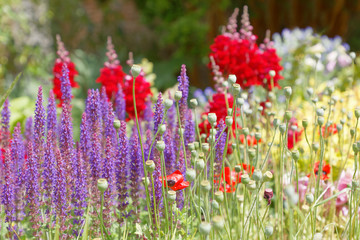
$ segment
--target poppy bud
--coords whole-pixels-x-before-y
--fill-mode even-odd
[[[286,111],[285,114],[285,119],[288,121],[291,119],[292,115],[291,111]]]
[[[165,145],[164,141],[157,141],[156,145],[156,149],[160,152],[161,152],[165,150]]]
[[[169,99],[165,99],[164,104],[166,110],[167,110],[173,106],[173,100]]]
[[[263,111],[263,107],[261,106],[260,106],[257,108],[258,112],[262,112]]]
[[[228,78],[229,83],[232,84],[236,83],[237,78],[236,75],[232,74],[230,74]]]
[[[166,125],[165,124],[161,124],[159,127],[159,134],[162,135],[165,133],[166,129]]]
[[[190,100],[190,107],[194,109],[195,108],[198,106],[198,102],[197,99],[194,98]]]
[[[273,175],[270,171],[266,171],[264,174],[263,181],[266,182],[271,181],[273,177]]]
[[[237,173],[241,172],[241,166],[240,165],[236,165],[235,168],[235,172],[237,172]]]
[[[307,88],[306,91],[309,96],[312,96],[313,94],[313,89],[311,88]]]
[[[359,189],[359,182],[356,180],[352,180],[351,187],[353,188],[351,189],[355,191],[358,187]]]
[[[119,129],[121,124],[120,120],[116,119],[115,121],[114,119],[113,125],[115,129]]]
[[[270,77],[274,77],[276,74],[277,73],[273,70],[270,70],[269,73]]]
[[[201,224],[200,222],[199,228],[199,232],[204,235],[209,235],[209,234],[211,230],[211,224],[207,222],[202,222]]]
[[[306,201],[308,204],[312,204],[314,201],[314,195],[311,193],[306,194],[306,195],[305,199],[306,197]]]
[[[231,125],[232,127],[233,121],[233,117],[231,116],[226,116],[225,120],[226,126],[230,127]]]
[[[182,97],[182,91],[176,91],[174,97],[174,98],[176,102],[180,101],[180,100]]]
[[[212,124],[213,124],[217,121],[217,117],[215,113],[209,113],[208,116],[208,121]]]
[[[355,131],[355,130],[356,129],[352,128],[351,127],[350,132],[351,137],[354,137]]]
[[[213,143],[215,143],[215,136],[214,135],[210,135],[208,138],[208,142],[212,144]]]
[[[356,53],[354,52],[350,52],[349,55],[352,59],[355,59],[356,57]]]
[[[289,86],[285,87],[284,86],[284,91],[286,98],[290,98],[290,97],[292,94],[292,88]]]
[[[228,88],[229,84],[228,82],[224,81],[223,80],[222,85],[226,90]]]
[[[307,119],[303,119],[302,122],[302,126],[305,128],[307,128],[308,124],[308,120]]]
[[[273,227],[270,225],[269,225],[265,227],[264,233],[267,238],[271,237],[273,234]]]
[[[135,65],[132,65],[131,69],[131,73],[134,78],[138,77],[140,74],[142,69],[140,65],[139,65],[133,64]]]
[[[145,164],[146,164],[146,167],[147,171],[151,173],[154,172],[155,168],[155,166],[154,161],[150,160],[147,160]]]
[[[297,162],[299,158],[299,151],[298,150],[294,150],[291,152],[292,158],[293,158],[295,162]]]
[[[199,155],[198,154],[196,150],[191,150],[191,157],[195,158]]]
[[[329,96],[333,93],[335,89],[334,90],[334,86],[330,86],[327,88],[327,92]]]
[[[199,142],[197,141],[194,142],[195,149],[199,149]]]
[[[184,133],[184,129],[182,128],[178,128],[178,133],[179,135],[183,135]]]
[[[336,128],[339,133],[342,129],[343,127],[343,125],[342,124],[336,124]]]
[[[245,136],[248,136],[249,134],[249,129],[248,128],[244,128],[243,127],[242,132]]]
[[[209,192],[211,190],[211,186],[209,181],[208,180],[205,180],[201,181],[200,185],[200,189],[204,192]]]
[[[254,170],[252,178],[253,176],[253,178],[256,182],[260,182],[262,179],[262,174],[261,170],[258,169]]]
[[[256,190],[257,186],[256,187],[256,182],[253,180],[249,180],[248,184],[245,186],[251,191],[252,191]]]
[[[276,94],[275,96],[274,92],[269,92],[269,95],[268,93],[269,98],[272,102],[276,100]]]
[[[218,202],[222,203],[224,199],[224,193],[221,191],[216,191],[215,194],[215,200]]]
[[[281,134],[284,134],[286,130],[286,124],[282,123],[281,125],[280,123],[279,129]]]
[[[190,182],[194,181],[196,177],[196,173],[194,169],[190,168],[188,170],[187,168],[186,175],[186,180]]]
[[[105,192],[108,187],[108,181],[104,178],[100,178],[99,180],[98,178],[97,185],[98,189],[101,193],[102,195]]]
[[[325,120],[324,119],[323,117],[318,117],[317,122],[319,126],[322,126],[323,125]]]
[[[189,150],[191,151],[196,149],[195,148],[193,141],[192,143],[188,143],[188,145],[187,145]]]
[[[317,116],[322,116],[320,117],[324,116],[324,110],[322,108],[318,108],[317,110],[316,108],[316,112]]]
[[[232,116],[233,114],[233,109],[232,108],[228,108],[227,110],[227,114],[228,116]]]
[[[242,174],[241,177],[241,183],[246,184],[248,184],[250,180],[250,178],[248,174],[246,173],[244,174]]]
[[[204,159],[205,155],[203,152],[201,152],[198,154],[200,159]]]
[[[244,103],[244,99],[242,98],[238,98],[237,97],[236,102],[239,106],[242,106]]]
[[[356,108],[354,112],[356,118],[358,119],[360,116],[360,108]]]
[[[222,230],[224,227],[224,219],[220,216],[217,216],[213,217],[213,225],[216,230]]]
[[[240,94],[241,88],[239,84],[236,83],[232,85],[233,87],[234,94],[236,95],[236,96]]]
[[[352,143],[354,144],[352,145],[354,153],[357,154],[358,152],[358,148],[356,143]]]
[[[203,143],[201,144],[203,152],[208,152],[210,148],[209,144],[207,143]]]
[[[169,190],[167,194],[167,197],[170,203],[173,203],[176,199],[176,191],[170,190]]]
[[[145,187],[145,182],[146,180],[146,184],[148,187],[150,183],[149,178],[147,178],[144,177],[143,176],[142,181],[144,184]]]
[[[218,202],[215,200],[213,200],[212,203],[212,208],[215,208],[213,209],[219,210],[219,206],[220,207]]]
[[[271,108],[272,107],[272,103],[270,102],[266,102],[265,105],[266,108]]]
[[[345,119],[341,119],[340,122],[343,126],[346,122],[346,120]]]
[[[205,140],[207,136],[204,132],[202,135],[201,133],[201,140],[204,141],[205,141]]]
[[[277,118],[274,118],[273,122],[273,126],[276,128],[279,126],[280,122],[281,121]]]
[[[313,143],[312,145],[312,149],[313,148],[315,152],[319,149],[319,144],[317,143]]]
[[[201,170],[204,168],[205,164],[203,159],[199,159],[195,161],[195,165],[196,169]]]
[[[255,149],[249,149],[248,152],[250,160],[253,160],[255,158],[256,154],[256,153]]]

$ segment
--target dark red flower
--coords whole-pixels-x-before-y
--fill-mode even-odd
[[[150,83],[146,81],[145,76],[145,75],[142,71],[139,76],[135,79],[135,91],[136,105],[138,116],[140,119],[142,117],[143,113],[146,108],[146,102],[152,95],[150,88]],[[124,86],[123,90],[124,96],[126,103],[126,111],[129,115],[129,119],[127,120],[135,118],[135,114],[133,98],[133,77],[129,75],[128,74],[125,78]]]
[[[264,194],[264,198],[268,201],[268,205],[272,204],[271,203],[271,199],[273,198],[273,190],[271,189],[265,189]]]
[[[335,122],[333,125],[332,123],[329,127],[328,125],[327,129],[325,133],[325,127],[324,125],[321,129],[321,132],[323,137],[326,138],[337,133],[338,131],[336,127],[336,126]]]
[[[329,178],[328,174],[330,174],[331,168],[331,166],[325,162],[323,164],[322,173],[320,177],[321,180],[328,180]],[[318,174],[319,169],[320,161],[319,161],[315,163],[314,170],[315,175],[317,176]],[[306,175],[309,177],[310,177],[310,174]]]
[[[179,170],[176,170],[175,172],[167,176],[166,180],[164,180],[162,181],[165,187],[168,187],[175,191],[181,190],[187,187],[189,187],[190,183],[186,181],[184,181],[184,178],[182,174]],[[161,176],[160,179],[161,180],[162,180]]]

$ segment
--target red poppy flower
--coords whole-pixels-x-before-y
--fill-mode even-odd
[[[74,77],[78,75],[78,73],[76,69],[75,68],[75,64],[68,59],[67,58],[68,62],[64,62],[62,59],[58,58],[57,60],[56,58],[55,64],[53,70],[54,77],[53,80],[54,88],[53,86],[53,91],[57,99],[60,99],[58,100],[62,101],[61,96],[62,98],[61,85],[61,81],[60,79],[62,75],[62,68],[64,63],[66,63],[69,71],[69,78],[71,86],[71,87],[76,88],[80,86],[75,81]]]
[[[331,168],[331,167],[328,163],[327,165],[324,161],[322,171],[322,175],[320,177],[321,180],[328,180],[329,178],[328,174],[330,174]],[[318,174],[319,167],[320,161],[319,161],[315,163],[314,170],[315,175],[317,176]],[[306,175],[309,177],[310,177],[310,174]]]
[[[288,136],[288,149],[293,149],[294,145],[301,140],[301,135],[303,131],[303,129],[299,129],[298,125],[297,120],[296,118],[291,118],[289,123]],[[295,131],[291,129],[291,126],[295,126],[298,128]]]
[[[336,124],[334,123],[327,127],[327,131],[325,133],[325,127],[324,125],[321,129],[321,133],[324,138],[326,138],[337,133],[338,132],[336,126]]]
[[[182,190],[183,189],[187,187],[189,187],[190,183],[186,181],[184,181],[184,178],[182,174],[179,170],[176,170],[175,172],[167,176],[166,180],[167,181],[163,180],[163,183],[166,188],[167,186],[173,190],[174,191]],[[161,177],[160,180],[162,179]]]
[[[253,146],[257,144],[257,140],[256,140],[255,136],[247,135],[247,145],[249,146]],[[243,145],[245,142],[245,137],[242,133],[242,135],[240,135],[240,140]],[[261,139],[259,139],[259,144],[261,141]]]
[[[234,192],[236,189],[236,185],[239,183],[241,183],[241,175],[244,173],[250,173],[251,176],[254,171],[254,167],[243,163],[242,166],[243,166],[243,170],[239,172],[239,173],[234,170],[231,171],[229,167],[225,167],[224,170],[223,174],[222,174],[220,183],[219,190],[224,192],[224,178],[225,180],[225,188],[226,192]],[[251,174],[250,171],[250,167],[251,169]],[[217,182],[217,180],[214,181]]]

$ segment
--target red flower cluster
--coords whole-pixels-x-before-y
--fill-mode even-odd
[[[190,183],[186,181],[184,181],[184,178],[182,174],[179,170],[176,170],[175,172],[167,176],[166,181],[165,179],[162,181],[165,187],[167,187],[167,186],[173,190],[174,191],[182,190],[190,185]],[[162,180],[161,177],[160,180]]]
[[[135,89],[136,105],[138,116],[140,119],[142,117],[143,113],[146,108],[146,102],[151,95],[152,97],[152,94],[150,88],[150,83],[146,81],[145,76],[145,75],[142,71],[139,76],[135,79]],[[123,90],[124,96],[126,103],[126,111],[129,115],[129,119],[131,119],[135,118],[135,114],[133,98],[133,77],[129,75],[128,74],[125,78],[124,86]]]
[[[337,133],[338,131],[336,127],[336,126],[335,122],[333,125],[332,123],[329,127],[328,125],[327,129],[325,133],[325,127],[324,125],[321,129],[321,133],[324,138],[326,138]]]
[[[231,171],[229,167],[225,167],[223,172],[221,178],[219,189],[220,191],[224,192],[224,178],[225,180],[225,188],[226,192],[234,192],[236,189],[236,185],[239,183],[241,183],[241,177],[243,173],[250,173],[250,168],[251,170],[251,174],[248,175],[251,175],[254,171],[254,167],[244,163],[242,164],[243,170],[238,173],[234,170]]]
[[[72,63],[69,57],[68,58],[69,53],[65,50],[64,44],[61,40],[59,35],[57,36],[58,52],[57,50],[58,57],[55,62],[53,69],[53,76],[54,74],[53,82],[54,88],[53,86],[53,91],[57,99],[59,99],[61,103],[62,101],[61,82],[60,78],[62,75],[62,68],[64,63],[66,63],[69,71],[69,78],[71,86],[76,88],[80,86],[76,83],[74,79],[77,74],[78,76],[78,73],[73,62]]]
[[[293,149],[294,145],[301,140],[301,135],[303,131],[303,129],[298,129],[299,126],[298,125],[296,118],[291,118],[289,123],[288,136],[288,149]],[[295,126],[298,128],[295,131],[291,129],[291,126]]]
[[[331,166],[325,162],[323,164],[322,173],[320,177],[321,180],[328,180],[329,178],[328,174],[330,174],[331,168]],[[317,176],[318,174],[319,169],[320,161],[319,161],[315,163],[314,170],[315,175]],[[310,174],[306,175],[309,177],[310,177]]]
[[[225,32],[215,38],[214,42],[210,47],[211,52],[209,56],[214,59],[215,63],[219,68],[218,70],[222,73],[224,77],[228,77],[231,74],[235,74],[237,78],[237,82],[244,88],[258,85],[270,90],[274,87],[279,87],[278,81],[283,78],[279,73],[283,68],[280,64],[280,59],[277,55],[275,49],[271,47],[270,43],[265,44],[259,48],[256,42],[257,36],[253,35],[249,29],[250,22],[242,27],[248,29],[241,29],[240,33],[236,32],[236,28],[229,32]],[[275,71],[275,76],[271,77],[269,73],[270,69]],[[209,68],[211,68],[213,64],[209,63]],[[236,17],[230,21],[236,21]],[[243,32],[247,32],[247,34],[240,34]],[[265,40],[269,42],[269,38]]]

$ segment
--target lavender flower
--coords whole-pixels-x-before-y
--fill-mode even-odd
[[[101,119],[100,117],[101,113],[100,106],[100,95],[98,90],[89,90],[88,95],[86,109],[86,113],[88,117],[88,126],[90,126],[90,132],[88,132],[92,135],[94,133],[100,134],[100,127],[101,127],[100,123]]]
[[[77,199],[74,203],[75,208],[74,211],[74,215],[79,217],[81,218],[82,217],[84,213],[84,209],[87,205],[86,200],[88,194],[87,185],[87,173],[85,168],[85,164],[83,156],[83,153],[80,148],[78,144],[77,143],[76,152],[76,159],[75,163],[76,169],[76,173],[77,173],[75,181],[76,182],[75,187],[74,199]],[[77,220],[76,219],[75,224],[81,225],[81,221]]]
[[[120,212],[120,213],[124,214],[125,209],[128,205],[127,196],[128,198],[127,185],[127,176],[128,154],[128,140],[126,134],[126,122],[122,121],[121,120],[121,125],[119,131],[119,135],[118,150],[116,160],[116,165],[115,169],[116,177],[116,186],[118,193],[118,208]],[[121,223],[123,220],[123,218],[119,218],[118,221]]]
[[[27,142],[32,141],[33,137],[33,126],[32,128],[33,121],[32,117],[28,117],[30,118],[27,118],[25,125],[25,138]]]
[[[46,149],[45,148],[44,161],[42,167],[44,170],[42,174],[43,178],[42,187],[44,190],[45,200],[48,204],[49,203],[48,199],[54,198],[53,193],[54,189],[57,183],[56,182],[57,178],[56,165],[54,150],[54,148],[56,144],[56,142],[54,142],[54,134],[52,130],[50,129],[47,136]],[[47,207],[53,207],[48,205]]]
[[[154,134],[156,134],[160,125],[162,123],[164,116],[164,107],[163,102],[162,95],[163,94],[159,93],[157,101],[154,108]],[[159,133],[156,139],[156,140],[160,140],[161,136],[162,137]]]
[[[185,145],[186,147],[187,145],[195,140],[195,125],[192,116],[192,111],[189,109],[187,109],[185,117],[184,135],[184,139]]]
[[[116,115],[119,120],[125,120],[126,108],[126,103],[122,89],[121,85],[119,83],[118,85],[118,90],[115,97],[115,109]]]
[[[139,204],[139,200],[140,194],[139,196],[140,189],[141,183],[140,185],[142,173],[141,168],[141,155],[138,137],[135,127],[133,131],[130,142],[131,142],[130,153],[130,158],[131,162],[130,169],[130,195],[132,199],[133,203],[131,204],[136,208]],[[136,212],[137,218],[138,220],[138,212]]]
[[[170,129],[171,131],[175,131],[176,123],[177,121],[176,108],[174,103],[168,110],[167,115],[167,129]],[[169,92],[169,99],[173,99],[172,98],[170,94]]]
[[[187,106],[187,102],[189,90],[189,79],[187,75],[186,74],[186,66],[183,64],[181,68],[181,72],[179,77],[178,75],[178,80],[179,84],[178,86],[178,90],[182,92],[182,97],[179,102],[180,119],[181,121],[182,126],[184,126],[185,117]]]
[[[4,171],[5,169],[4,176],[4,183],[2,191],[2,195],[1,204],[4,205],[4,209],[6,216],[5,221],[7,222],[11,222],[15,220],[14,214],[15,212],[15,199],[14,190],[15,192],[14,185],[14,174],[13,169],[12,160],[10,156],[10,150],[8,147],[5,152],[4,161]]]
[[[223,120],[220,120],[219,124],[218,125],[218,129],[215,138],[217,142],[217,144],[215,147],[215,174],[216,176],[220,176],[221,169],[223,160],[223,152],[225,148],[227,134],[225,131],[221,136],[221,133],[226,127]]]
[[[51,130],[53,132],[53,136],[56,137],[57,127],[57,119],[56,104],[54,94],[52,90],[50,90],[48,102],[47,111],[47,132],[49,132]]]
[[[64,63],[62,69],[62,76],[60,77],[61,85],[61,91],[62,95],[61,98],[62,102],[66,104],[68,106],[70,105],[72,97],[70,80],[69,77],[69,70],[66,63]]]
[[[9,101],[7,98],[4,103],[2,112],[1,113],[2,118],[1,119],[1,144],[2,148],[7,148],[5,147],[9,146],[10,131],[9,126],[10,118]]]
[[[175,170],[176,156],[174,146],[173,135],[170,129],[167,129],[164,135],[165,148],[164,153],[165,162],[166,170],[167,175],[171,174]]]
[[[38,166],[41,167],[42,161],[43,161],[45,144],[45,127],[46,121],[45,114],[45,110],[43,106],[43,96],[42,87],[40,86],[38,90],[38,94],[35,108],[34,125],[34,154],[36,161],[37,164],[41,164]],[[42,168],[39,170],[42,171]]]

